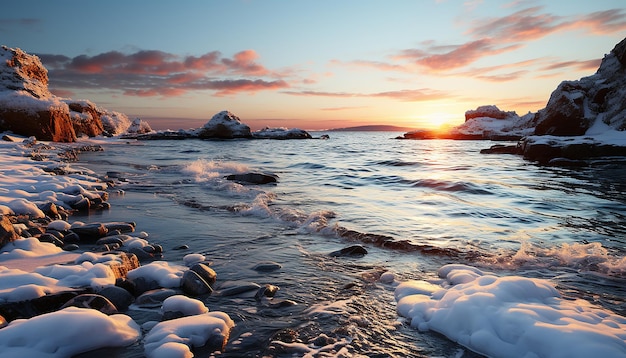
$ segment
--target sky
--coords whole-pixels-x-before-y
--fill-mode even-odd
[[[104,108],[147,120],[156,129],[197,128],[223,109],[231,111],[252,128],[285,127],[312,130],[378,124],[418,128],[463,124],[465,111],[487,104],[522,115],[543,108],[557,85],[564,80],[575,80],[595,73],[604,55],[626,36],[626,5],[623,0],[531,0],[527,1],[451,0],[290,0],[253,0],[121,1],[34,0],[13,2],[0,13],[0,44],[38,55],[48,70],[50,90],[58,96],[89,100]]]

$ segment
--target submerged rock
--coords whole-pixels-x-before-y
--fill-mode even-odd
[[[353,245],[330,253],[329,255],[333,257],[350,256],[363,256],[367,254],[369,252],[361,245]]]
[[[277,176],[272,174],[252,173],[247,173],[243,174],[233,174],[226,176],[226,180],[249,183],[254,184],[264,184],[273,183],[277,182]]]

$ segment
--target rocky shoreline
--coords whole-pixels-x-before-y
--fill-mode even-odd
[[[95,211],[112,209],[108,204],[109,192],[123,196],[123,191],[116,188],[115,179],[73,169],[61,160],[69,150],[72,160],[81,150],[79,145],[64,145],[60,147],[26,140],[26,143],[4,143],[2,151],[4,160],[19,163],[22,172],[29,163],[33,172],[38,173],[28,192],[23,190],[22,177],[11,178],[4,168],[1,183],[3,188],[14,186],[0,193],[3,199],[0,209],[0,272],[4,282],[0,290],[0,330],[17,331],[21,325],[11,325],[13,321],[46,323],[77,312],[75,308],[103,313],[98,319],[106,321],[125,314],[131,304],[151,309],[161,309],[161,322],[142,322],[145,326],[141,328],[128,324],[136,333],[136,341],[141,337],[141,329],[148,332],[144,338],[145,350],[148,357],[161,347],[171,343],[171,338],[150,339],[151,332],[166,327],[186,326],[193,320],[198,324],[218,329],[207,329],[204,344],[194,344],[209,352],[222,350],[228,339],[230,329],[235,325],[224,312],[209,312],[200,299],[213,293],[217,275],[202,254],[187,254],[180,265],[161,261],[164,249],[158,243],[150,242],[146,232],[135,233],[136,227],[133,222],[83,222],[71,219]],[[275,291],[259,285],[255,287],[231,287],[230,290],[257,291],[259,296],[271,299]],[[129,343],[112,337],[100,346],[92,346],[85,350],[73,351],[72,355],[104,347]],[[33,161],[35,151],[40,161]],[[189,350],[192,346],[179,348]],[[5,200],[8,195],[13,200]]]

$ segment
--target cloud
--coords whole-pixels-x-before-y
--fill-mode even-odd
[[[118,91],[126,95],[143,97],[156,96],[170,97],[182,95],[191,90],[212,90],[216,96],[234,95],[240,92],[254,93],[260,91],[274,90],[289,87],[282,74],[268,69],[258,62],[259,56],[254,50],[245,50],[237,53],[231,58],[225,57],[218,51],[209,52],[199,56],[181,56],[157,50],[141,50],[128,54],[117,51],[112,51],[91,56],[81,55],[71,58],[63,55],[45,54],[38,55],[48,70],[51,85],[59,91],[66,91],[77,88],[108,89]]]
[[[579,61],[565,61],[561,62],[553,63],[547,66],[542,67],[541,70],[543,71],[560,70],[568,68],[573,68],[577,70],[585,71],[589,71],[598,69],[601,63],[602,59],[593,59],[595,60]]]
[[[284,91],[283,93],[291,95],[300,96],[335,97],[336,98],[379,98],[381,97],[390,98],[405,102],[420,102],[454,98],[456,97],[446,92],[425,88],[423,89],[409,89],[403,90],[372,93],[361,93],[339,92],[307,91]]]
[[[402,50],[391,58],[395,61],[406,61],[434,73],[440,74],[445,71],[451,71],[463,68],[484,58],[494,56],[521,48],[527,43],[561,31],[587,31],[599,35],[613,34],[626,30],[626,9],[615,9],[590,13],[583,15],[559,16],[545,12],[543,7],[536,6],[522,9],[502,17],[480,18],[472,22],[466,32],[471,37],[467,42],[460,44],[438,44],[434,41],[423,41],[419,47]],[[363,64],[383,70],[398,70],[403,69],[403,64],[395,62],[387,63],[378,63],[362,61],[353,61],[354,64]],[[497,75],[483,76],[483,79],[501,81],[515,78],[515,72],[508,75]]]

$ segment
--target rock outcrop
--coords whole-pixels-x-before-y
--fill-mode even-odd
[[[213,116],[210,121],[205,124],[198,132],[198,137],[202,139],[222,139],[245,138],[251,138],[252,136],[249,126],[241,122],[240,118],[228,111],[221,111]]]
[[[3,46],[0,50],[0,131],[10,131],[17,134],[27,136],[34,136],[40,140],[60,142],[74,142],[78,136],[86,135],[91,137],[106,134],[114,135],[123,133],[130,127],[131,123],[125,115],[98,107],[90,101],[66,99],[55,96],[48,90],[48,72],[37,56],[30,55],[19,49],[14,49]]]
[[[263,139],[312,139],[312,136],[306,131],[301,129],[295,128],[290,129],[286,128],[271,128],[267,127],[257,131],[253,132],[252,135],[254,138]]]
[[[595,74],[576,81],[563,81],[551,95],[546,107],[538,112],[533,120],[535,127],[535,135],[575,136],[586,134],[596,121],[600,121],[612,128],[618,130],[626,130],[626,38],[615,46],[613,50],[605,56],[598,70]]]

